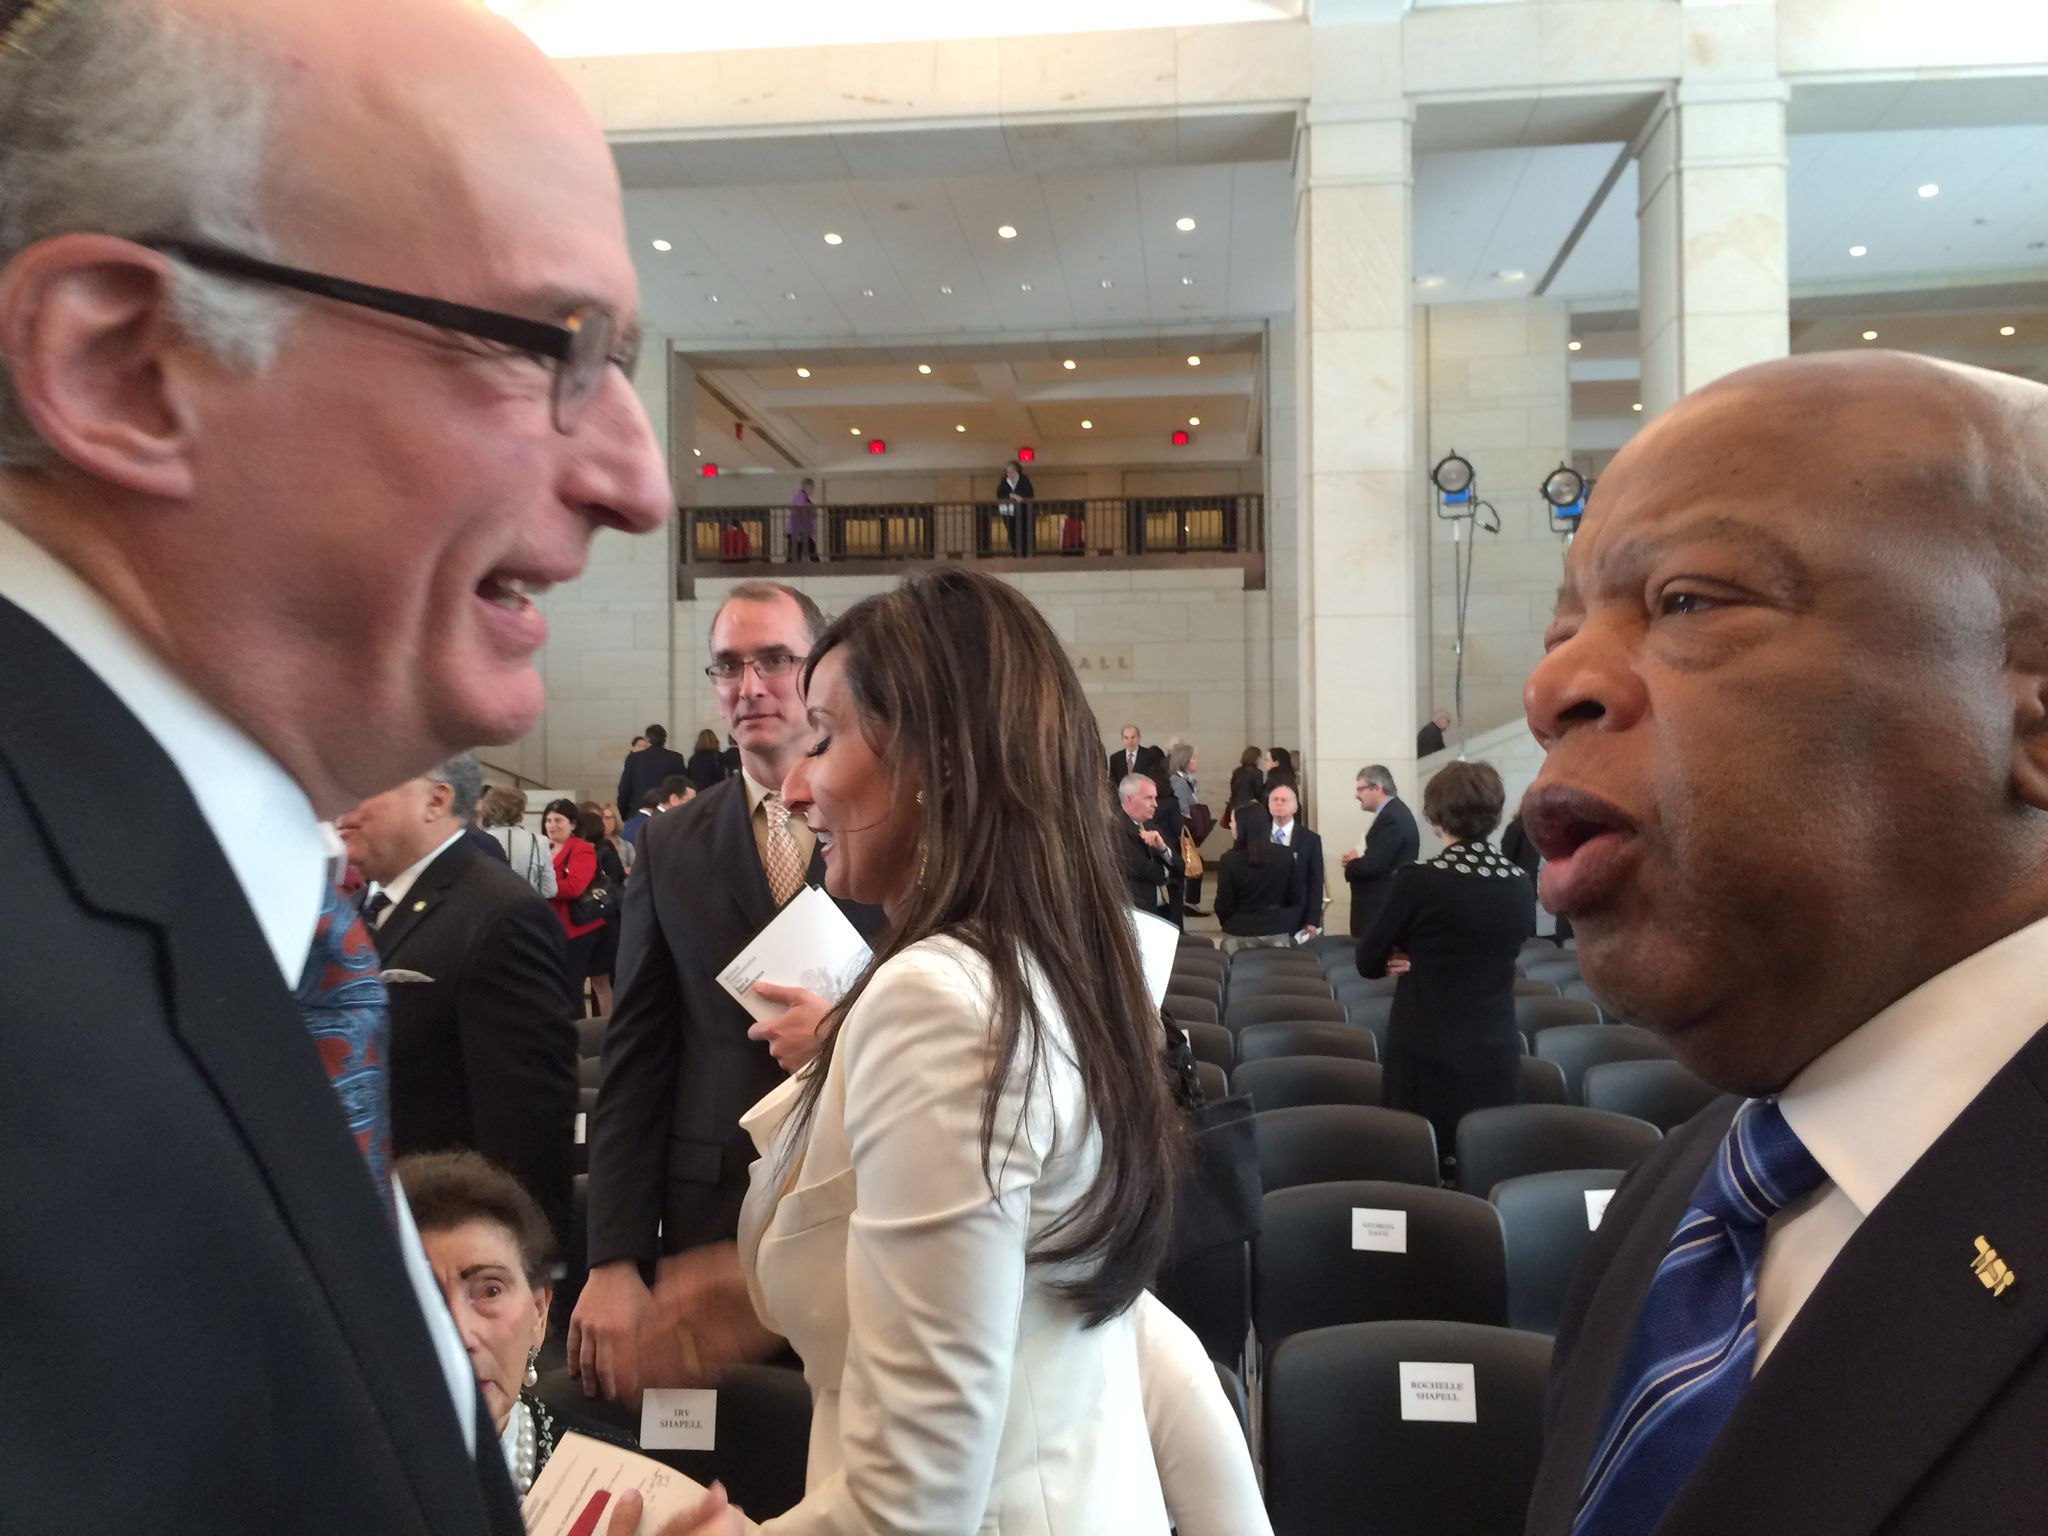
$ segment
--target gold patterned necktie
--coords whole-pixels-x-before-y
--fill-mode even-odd
[[[790,812],[778,793],[770,792],[760,802],[767,829],[764,865],[771,892],[778,908],[787,903],[803,885],[805,872],[795,839],[789,829]]]

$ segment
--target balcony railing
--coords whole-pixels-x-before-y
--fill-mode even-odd
[[[1159,497],[1070,500],[1044,499],[1024,503],[958,502],[792,507],[788,505],[681,509],[683,579],[769,567],[812,566],[853,570],[944,559],[998,560],[1048,566],[1108,559],[1168,564],[1173,556],[1256,556],[1263,552],[1263,497],[1254,493],[1218,497]]]

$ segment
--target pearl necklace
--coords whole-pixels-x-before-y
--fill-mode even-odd
[[[516,1464],[513,1470],[515,1489],[522,1498],[531,1488],[536,1477],[537,1438],[534,1416],[525,1401],[515,1399],[512,1412],[516,1425]]]

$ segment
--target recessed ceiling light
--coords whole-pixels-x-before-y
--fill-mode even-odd
[[[1180,279],[1181,286],[1188,287],[1194,286],[1196,280],[1191,276],[1183,275]]]
[[[963,433],[967,430],[964,424],[956,424],[955,429],[956,433]]]
[[[2011,336],[2015,334],[2016,328],[2011,325],[2004,325],[1999,328],[1999,334],[2002,336]]]
[[[1191,427],[1197,427],[1201,424],[1199,416],[1190,416],[1188,419],[1188,425]]]
[[[1567,346],[1568,351],[1576,352],[1582,349],[1582,342],[1576,339],[1568,341]]]
[[[654,249],[659,252],[667,252],[672,250],[672,244],[668,240],[656,238],[651,242]]]
[[[857,436],[861,435],[861,429],[855,426],[849,428],[851,435]]]
[[[1863,340],[1867,342],[1875,340],[1878,336],[1878,331],[1874,330],[1866,330],[1861,333]]]
[[[711,294],[707,296],[709,302],[716,304],[720,302],[719,296],[715,294]]]
[[[702,449],[693,449],[693,454],[698,457],[702,457]]]
[[[1924,183],[1917,188],[1917,195],[1923,199],[1930,199],[1939,195],[1940,189],[1937,183]]]
[[[875,291],[871,288],[864,288],[861,290],[863,299],[872,299],[875,295]]]
[[[1495,275],[1498,280],[1509,282],[1518,282],[1524,280],[1527,274],[1523,269],[1511,269],[1498,270]]]
[[[801,378],[807,378],[811,377],[811,371],[806,367],[799,366],[796,370],[797,376]]]
[[[1112,289],[1114,285],[1112,279],[1106,278],[1100,279],[1100,287],[1105,290]]]
[[[1188,365],[1192,367],[1201,366],[1202,358],[1198,355],[1189,355],[1186,360]]]
[[[835,232],[826,232],[823,237],[826,244],[836,246],[844,242],[842,236]]]
[[[932,371],[931,365],[927,363],[921,363],[917,365],[917,371],[922,375],[929,375]]]
[[[1641,412],[1643,408],[1641,402],[1636,402],[1632,404],[1631,410],[1635,412]]]
[[[1032,292],[1032,286],[1029,282],[1019,283],[1019,291],[1027,293]]]
[[[1867,254],[1867,246],[1858,244],[1848,248],[1848,253],[1851,258],[1859,258]]]
[[[1000,238],[1007,240],[1016,238],[1018,232],[1014,226],[1005,224],[998,227],[997,232]]]
[[[1196,229],[1196,221],[1191,217],[1184,216],[1176,220],[1176,229],[1181,232],[1191,232]]]
[[[1432,289],[1442,287],[1446,280],[1440,275],[1425,275],[1418,277],[1415,281],[1417,286]]]
[[[1088,419],[1083,419],[1080,424],[1082,430],[1092,430],[1093,424],[1092,420]]]
[[[939,291],[941,295],[948,296],[952,295],[954,291],[952,285],[941,285]]]
[[[796,300],[798,296],[795,291],[785,291],[783,295],[785,300],[792,301]]]
[[[1074,370],[1077,366],[1076,360],[1069,358],[1062,361],[1062,365],[1065,370]]]

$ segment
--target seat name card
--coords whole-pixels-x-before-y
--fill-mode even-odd
[[[1352,1208],[1351,1246],[1353,1250],[1405,1254],[1407,1250],[1407,1212],[1403,1210]]]
[[[1587,1221],[1589,1231],[1595,1231],[1599,1228],[1614,1191],[1610,1189],[1604,1190],[1588,1190],[1584,1192]]]
[[[1476,1423],[1476,1395],[1475,1368],[1471,1363],[1400,1362],[1401,1418],[1408,1421]]]
[[[715,1448],[716,1416],[716,1391],[712,1389],[647,1389],[643,1395],[642,1423],[639,1439],[643,1448],[659,1450],[711,1450]]]

